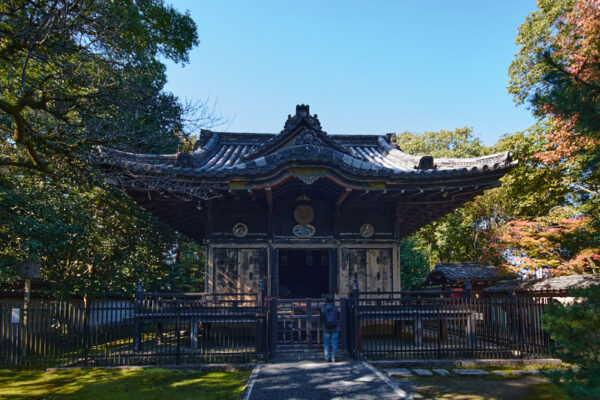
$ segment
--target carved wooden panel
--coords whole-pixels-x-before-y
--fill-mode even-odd
[[[348,297],[350,293],[351,282],[349,270],[349,260],[348,249],[344,248],[340,251],[339,269],[338,274],[338,297]]]
[[[219,248],[214,250],[214,265],[216,277],[216,292],[221,293],[227,292],[230,293],[254,293],[258,292],[260,279],[263,278],[267,287],[267,269],[266,250],[262,249],[227,249]]]
[[[367,274],[366,253],[366,249],[348,249],[349,267],[349,276],[350,280],[349,284],[353,284],[352,283],[356,277],[358,281],[359,291],[367,291]]]
[[[366,260],[368,274],[367,277],[367,291],[372,292],[376,292],[391,291],[391,268],[392,264],[391,249],[373,249],[371,250],[367,250],[366,256],[367,262]]]
[[[234,293],[238,291],[238,284],[239,280],[238,273],[238,249],[214,249],[214,264],[216,276],[216,292],[223,293]]]
[[[262,277],[261,270],[262,259],[261,256],[262,251],[259,249],[240,249],[238,254],[239,272],[239,291],[245,293],[254,293],[258,292],[259,286],[259,281]]]

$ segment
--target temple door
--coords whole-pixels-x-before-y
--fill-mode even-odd
[[[391,249],[343,249],[340,265],[339,278],[339,295],[344,298],[350,294],[351,286],[355,278],[358,280],[358,284],[360,292],[382,292],[391,290],[392,253]]]
[[[241,249],[238,254],[239,272],[239,291],[243,293],[257,293],[259,289],[259,280],[265,275],[265,264],[262,257],[263,251],[259,249]]]
[[[372,292],[383,292],[391,290],[391,270],[392,266],[391,259],[391,249],[373,249],[371,250],[367,250],[366,255],[366,261],[368,274],[367,277],[367,291]]]
[[[238,292],[238,284],[239,280],[238,275],[238,249],[214,249],[214,255],[216,270],[216,293],[234,293]]]

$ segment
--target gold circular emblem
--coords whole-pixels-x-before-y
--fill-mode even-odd
[[[294,217],[297,223],[301,225],[307,225],[312,222],[314,218],[314,214],[313,210],[311,206],[306,204],[298,205],[295,209],[294,213]]]
[[[360,229],[360,235],[365,238],[369,238],[373,236],[374,232],[374,227],[370,224],[366,223],[362,225]]]

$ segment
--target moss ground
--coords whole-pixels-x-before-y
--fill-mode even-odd
[[[99,400],[160,400],[164,399],[171,400],[203,399],[208,400],[239,399],[251,371],[204,372],[196,371],[175,370],[159,368],[127,369],[123,370],[95,368],[96,369],[78,369],[59,371],[31,370],[27,371],[0,370],[0,400],[19,400],[23,399],[46,400],[94,399]]]

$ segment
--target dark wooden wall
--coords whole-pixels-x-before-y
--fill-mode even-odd
[[[298,200],[297,196],[291,196],[286,200],[277,200],[271,212],[263,198],[255,201],[229,200],[214,201],[207,210],[209,222],[206,233],[208,253],[207,262],[207,290],[219,292],[254,292],[258,290],[258,281],[263,278],[268,294],[278,295],[279,273],[279,249],[329,249],[331,270],[328,277],[330,292],[347,297],[354,278],[358,279],[360,289],[370,291],[400,290],[400,272],[397,249],[398,243],[394,235],[394,224],[393,211],[384,204],[378,204],[357,202],[346,204],[336,212],[334,199],[312,193],[310,201]],[[315,227],[315,235],[310,238],[299,238],[293,235],[293,228],[297,223],[294,218],[294,210],[299,203],[310,204],[314,212],[314,220],[309,224]],[[241,222],[247,226],[249,232],[241,239],[233,235],[233,226]],[[374,235],[368,239],[360,235],[361,226],[367,223],[374,226]]]

